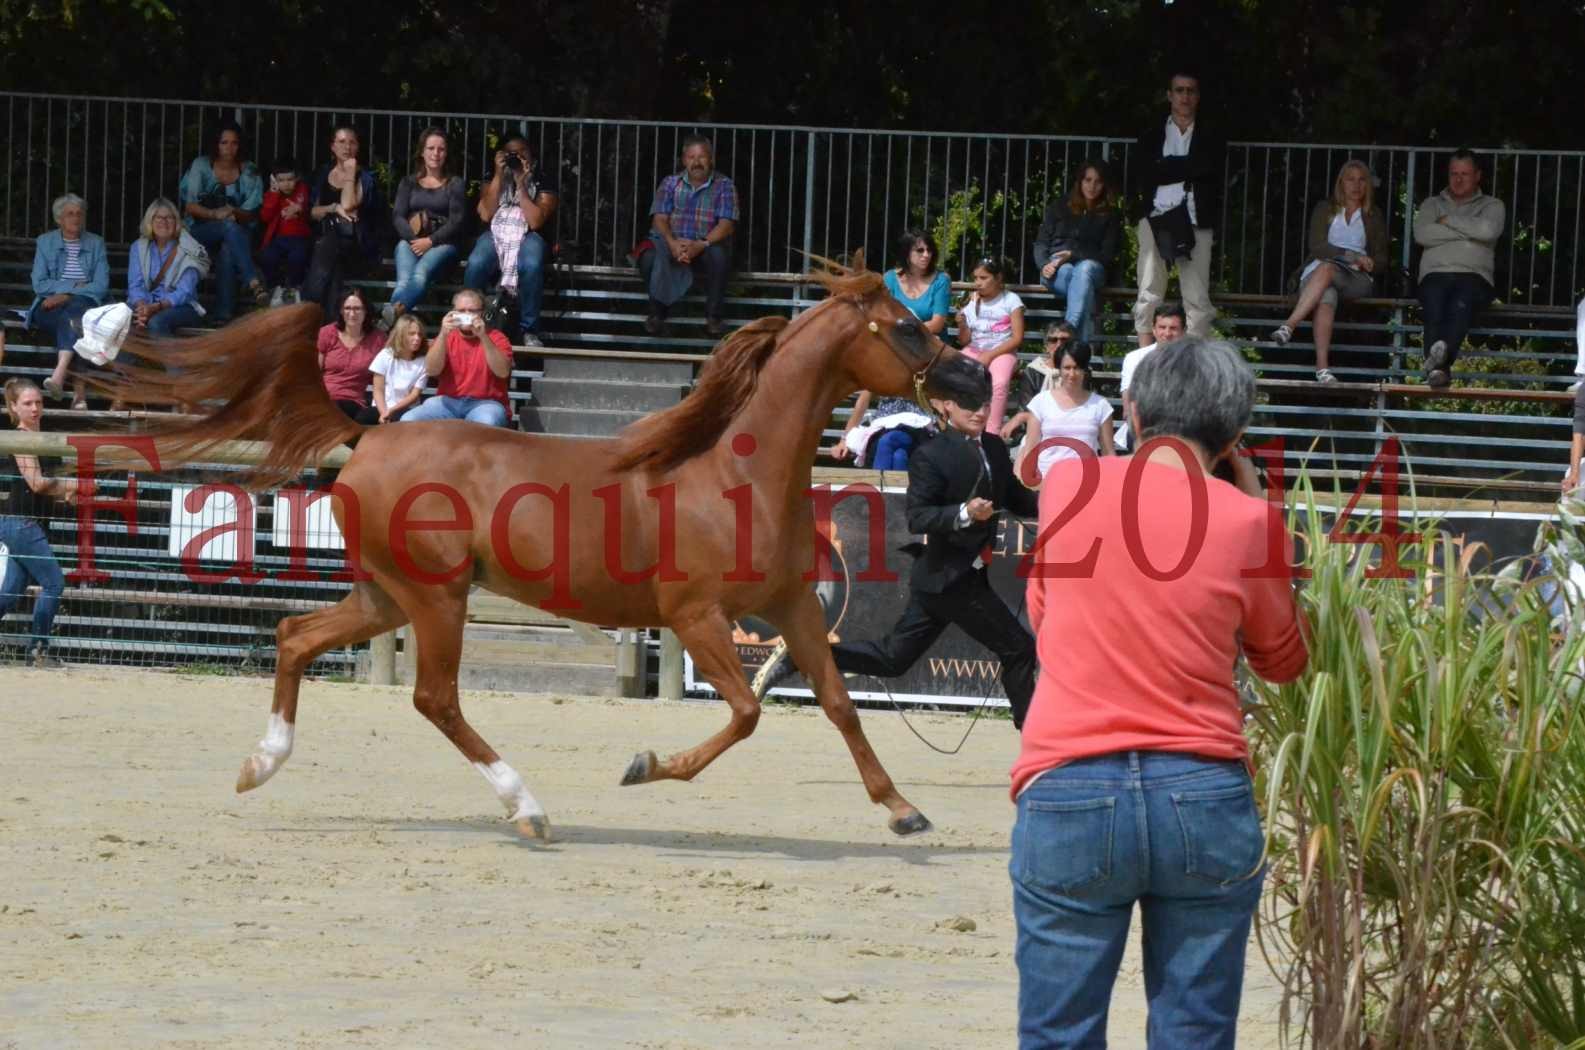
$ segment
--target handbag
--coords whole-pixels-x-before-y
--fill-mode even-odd
[[[1194,229],[1190,217],[1186,199],[1174,207],[1156,216],[1150,216],[1147,220],[1155,239],[1158,251],[1163,261],[1169,264],[1180,258],[1191,257],[1195,242]]]

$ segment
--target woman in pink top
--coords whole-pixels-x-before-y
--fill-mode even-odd
[[[369,323],[369,306],[363,292],[353,287],[341,297],[337,319],[319,330],[317,341],[318,358],[326,390],[339,408],[350,418],[367,425],[379,422],[379,412],[371,407],[369,397],[369,367],[384,345],[385,334]]]
[[[1022,1047],[1104,1047],[1109,1000],[1136,900],[1141,907],[1150,1048],[1233,1048],[1248,936],[1261,889],[1264,839],[1251,785],[1234,671],[1241,653],[1255,672],[1273,681],[1291,681],[1305,670],[1307,654],[1286,565],[1270,565],[1273,544],[1291,558],[1291,544],[1264,500],[1250,461],[1234,451],[1251,415],[1254,379],[1232,345],[1189,340],[1159,348],[1141,365],[1132,385],[1131,425],[1143,443],[1132,458],[1070,459],[1053,464],[1040,493],[1040,536],[1058,516],[1071,515],[1037,552],[1028,587],[1028,607],[1042,673],[1023,729],[1021,753],[1011,772],[1017,815],[1011,853]],[[1214,465],[1230,458],[1238,487],[1210,477]]]

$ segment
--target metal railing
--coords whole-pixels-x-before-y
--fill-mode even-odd
[[[577,262],[619,266],[646,231],[654,187],[674,169],[682,137],[699,130],[716,140],[718,168],[739,183],[742,217],[736,248],[739,266],[752,270],[800,272],[806,252],[836,257],[862,244],[874,260],[892,257],[892,240],[907,226],[920,225],[938,234],[947,267],[959,279],[980,255],[1005,255],[1021,283],[1036,279],[1030,249],[1047,201],[1069,191],[1073,169],[1087,157],[1102,157],[1126,181],[1133,146],[1130,138],[940,133],[735,124],[707,125],[514,115],[354,110],[172,100],[3,93],[4,205],[0,236],[32,236],[50,227],[49,202],[68,189],[89,199],[89,226],[116,242],[135,239],[144,204],[159,194],[174,198],[180,177],[223,118],[242,123],[247,154],[266,163],[290,154],[308,174],[326,162],[331,129],[344,122],[359,130],[363,157],[391,190],[409,167],[415,136],[431,122],[449,129],[456,168],[473,182],[485,175],[501,134],[523,134],[554,172],[562,200],[553,235]],[[1279,294],[1302,258],[1310,208],[1329,193],[1339,164],[1356,156],[1371,165],[1393,238],[1392,257],[1405,269],[1412,263],[1412,209],[1442,185],[1444,147],[1242,142],[1229,146],[1225,174],[1225,212],[1218,232],[1217,279],[1223,291]],[[1481,150],[1487,170],[1485,189],[1506,203],[1510,221],[1498,254],[1499,297],[1506,302],[1551,306],[1570,305],[1582,283],[1579,233],[1585,214],[1585,151]],[[1132,274],[1132,245],[1111,280],[1127,284]]]

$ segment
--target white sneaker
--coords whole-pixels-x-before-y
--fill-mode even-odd
[[[1292,338],[1292,331],[1288,325],[1285,324],[1280,326],[1271,333],[1271,340],[1279,346],[1287,346]]]
[[[269,305],[272,309],[283,305],[285,301],[285,289],[280,286],[275,286],[272,292]]]
[[[1576,393],[1580,390],[1582,383],[1585,383],[1585,380],[1577,380],[1567,388],[1567,392],[1572,394]]]
[[[1315,375],[1316,381],[1325,384],[1337,383],[1338,381],[1334,374],[1327,368],[1321,368],[1316,371]]]
[[[287,295],[293,305],[301,304],[302,298],[300,289],[296,288],[287,289]]]

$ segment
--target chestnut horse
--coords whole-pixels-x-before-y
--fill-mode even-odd
[[[795,319],[765,318],[746,325],[718,345],[685,401],[631,425],[615,439],[561,438],[445,420],[362,428],[339,412],[323,389],[313,345],[319,310],[311,305],[263,310],[215,333],[175,342],[129,346],[152,366],[123,364],[110,386],[124,401],[210,404],[197,421],[174,422],[154,434],[163,459],[191,462],[218,441],[251,437],[270,442],[269,459],[245,478],[254,488],[292,477],[323,452],[356,438],[356,449],[332,487],[334,515],[348,541],[348,565],[365,574],[334,607],[281,620],[277,629],[278,658],[268,731],[239,773],[237,792],[255,789],[276,774],[291,753],[301,675],[319,654],[412,624],[418,648],[414,704],[483,774],[524,834],[548,838],[550,822],[519,774],[467,723],[459,706],[457,679],[470,585],[606,627],[669,626],[731,709],[728,725],[698,745],[660,760],[651,750],[635,756],[620,783],[691,779],[756,727],[760,709],[732,644],[731,622],[752,613],[776,626],[849,749],[871,800],[888,808],[890,829],[901,836],[929,829],[930,823],[897,789],[872,750],[829,649],[824,615],[805,571],[814,564],[814,516],[808,494],[816,449],[835,405],[859,388],[899,396],[933,391],[933,378],[965,365],[886,292],[879,274],[837,267],[809,279],[825,286],[829,298]]]

